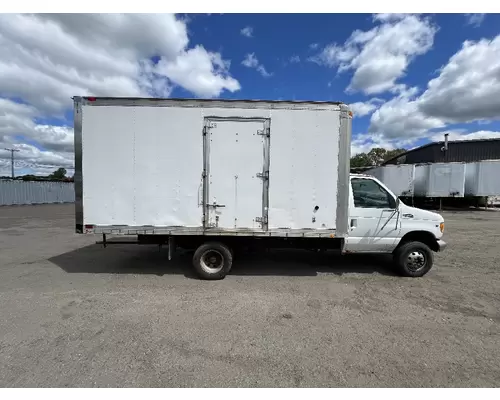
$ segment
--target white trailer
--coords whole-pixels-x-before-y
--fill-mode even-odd
[[[478,162],[468,163],[466,167],[465,194],[471,196],[479,196],[483,197],[500,195],[500,160],[486,160]]]
[[[400,165],[387,165],[374,168],[366,172],[366,173],[375,177],[381,181],[397,196],[410,197],[414,195],[415,166],[412,164],[404,164]]]
[[[207,279],[222,279],[231,269],[233,250],[248,246],[338,249],[344,252],[392,253],[403,274],[410,276],[422,276],[432,267],[432,252],[446,247],[441,238],[444,225],[440,215],[406,206],[377,179],[367,176],[350,177],[349,170],[352,113],[345,104],[330,102],[312,102],[74,97],[76,228],[77,233],[102,234],[106,246],[106,235],[136,235],[139,243],[168,244],[170,257],[176,246],[195,250],[193,264],[200,277]]]
[[[465,189],[465,171],[466,163],[454,162],[452,163],[443,163],[421,164],[415,165],[415,179],[414,190],[415,196],[432,197],[438,198],[449,197],[464,197]]]

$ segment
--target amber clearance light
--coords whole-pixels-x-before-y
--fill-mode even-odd
[[[442,234],[444,231],[444,226],[445,228],[444,222],[441,222],[440,225],[440,230]]]

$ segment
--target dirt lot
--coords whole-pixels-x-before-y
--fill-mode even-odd
[[[422,279],[395,277],[385,257],[359,257],[289,251],[238,259],[231,275],[222,281],[210,282],[192,279],[188,257],[182,254],[169,263],[166,250],[159,252],[157,247],[119,246],[105,249],[94,244],[96,238],[73,235],[73,205],[47,206],[0,207],[0,386],[368,386],[499,386],[500,375],[500,212],[467,212],[445,213],[446,225],[445,239],[450,246],[445,253],[437,255],[434,269]]]

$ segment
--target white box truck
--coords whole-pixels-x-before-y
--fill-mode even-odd
[[[402,275],[414,277],[425,275],[433,265],[433,252],[443,250],[446,245],[442,240],[444,222],[439,214],[406,206],[384,185],[372,176],[350,175],[350,147],[352,114],[345,104],[334,102],[128,98],[74,97],[76,232],[86,234],[102,234],[104,246],[110,242],[105,235],[134,235],[139,243],[168,244],[169,257],[177,247],[194,250],[193,266],[202,279],[222,279],[230,271],[234,252],[246,247],[271,248],[337,249],[344,253],[391,253]]]

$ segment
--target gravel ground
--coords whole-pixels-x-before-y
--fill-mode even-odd
[[[435,267],[424,278],[412,279],[395,276],[386,257],[315,255],[307,252],[287,251],[245,257],[237,261],[231,274],[222,281],[200,281],[191,277],[189,257],[181,254],[168,263],[166,249],[159,252],[157,247],[127,245],[104,248],[93,243],[99,238],[73,234],[73,205],[0,207],[0,385],[9,387],[208,386],[404,386],[498,386],[500,379],[500,247],[500,212],[445,212],[447,251],[436,256]]]

